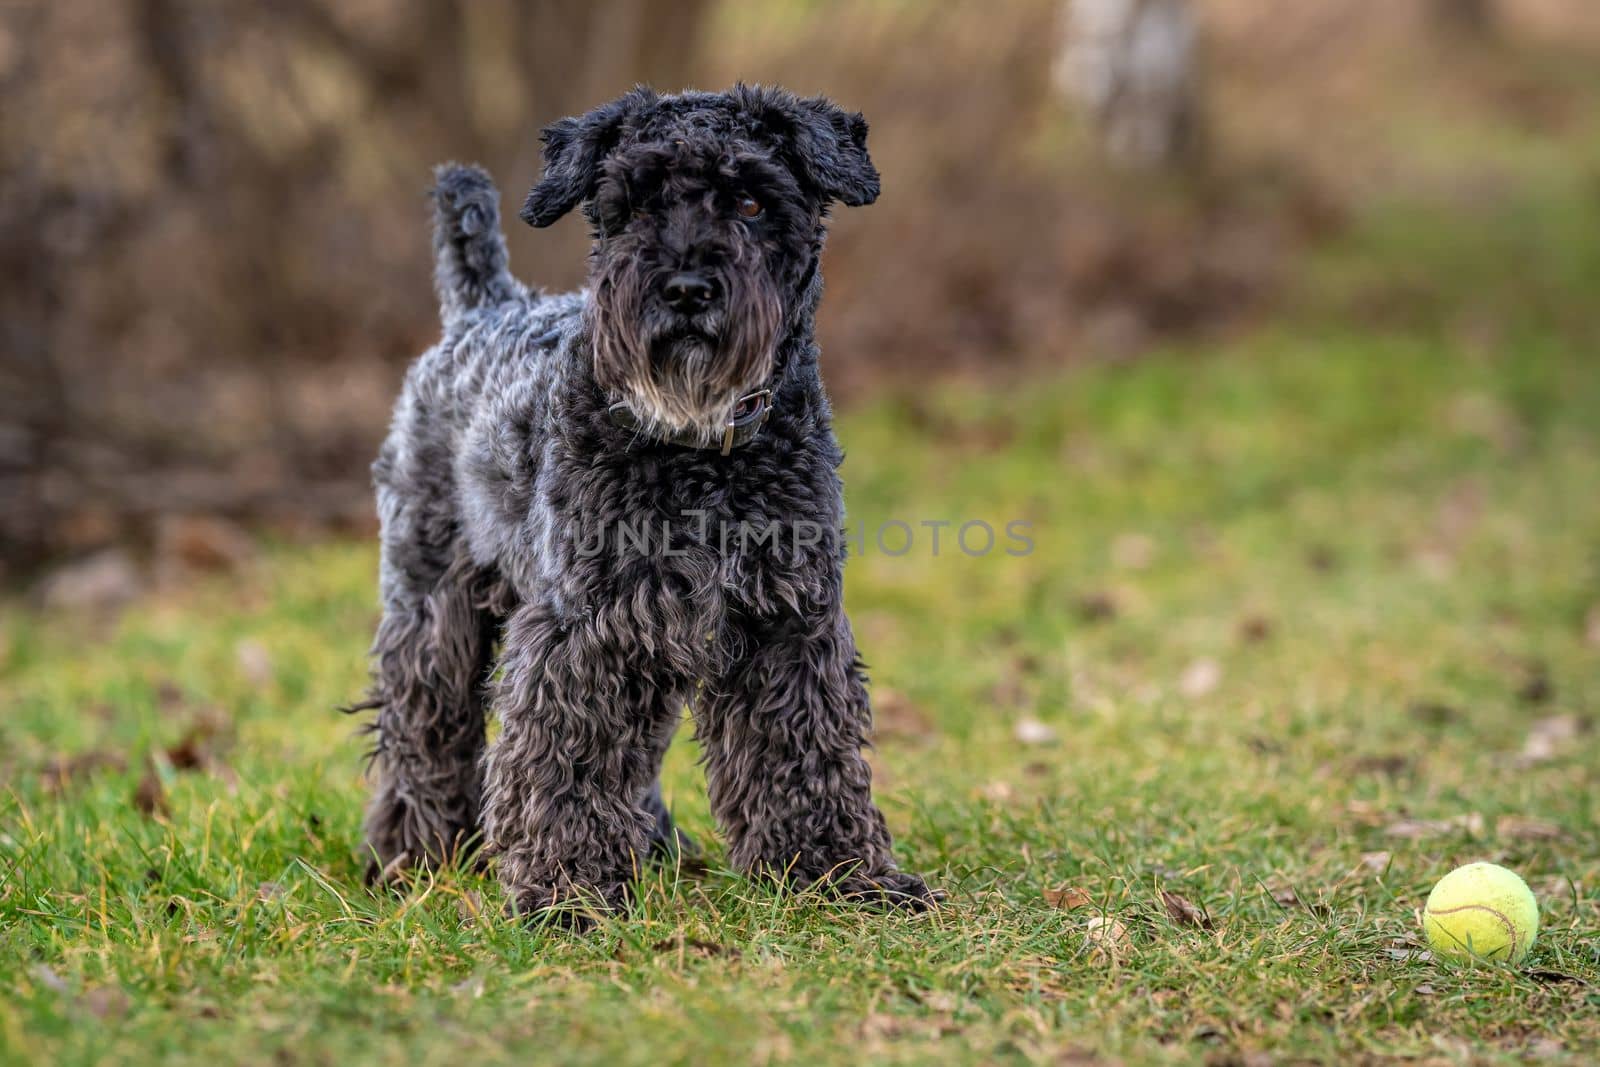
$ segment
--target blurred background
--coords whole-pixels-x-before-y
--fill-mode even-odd
[[[301,537],[366,529],[372,521],[366,471],[406,364],[436,337],[424,195],[433,163],[451,158],[485,163],[513,205],[538,173],[538,127],[645,81],[661,89],[773,80],[866,112],[885,194],[875,207],[836,218],[821,325],[828,384],[844,406],[936,376],[980,378],[1001,388],[1080,360],[1126,360],[1180,337],[1249,329],[1295,289],[1308,250],[1337,241],[1356,217],[1399,196],[1493,212],[1535,158],[1571,159],[1573,143],[1592,144],[1600,83],[1600,5],[1588,0],[762,0],[278,0],[253,4],[184,0],[9,0],[0,14],[0,582],[41,584],[63,602],[117,593],[163,559],[220,567],[248,549],[248,529]],[[512,220],[509,239],[518,276],[550,289],[579,284],[587,238],[577,217],[536,233]],[[1436,276],[1399,273],[1347,305],[1349,316],[1424,315]],[[1488,282],[1517,270],[1488,247],[1470,269]],[[1599,198],[1600,170],[1577,176]]]

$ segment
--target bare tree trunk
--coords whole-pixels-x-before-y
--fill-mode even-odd
[[[353,378],[378,377],[436,331],[430,309],[392,294],[424,291],[426,231],[420,197],[432,164],[450,158],[486,162],[514,196],[539,173],[537,130],[543,123],[599,104],[643,80],[671,90],[686,83],[712,0],[401,0],[356,4],[333,0],[281,0],[255,5],[219,5],[209,0],[131,0],[102,6],[18,0],[0,4],[0,38],[26,44],[0,69],[0,272],[0,571],[92,546],[105,536],[139,536],[165,508],[241,515],[294,508],[315,518],[339,501],[357,500],[386,399],[355,411],[329,401],[329,418],[308,414],[303,383],[342,355],[366,361]],[[512,231],[522,274],[548,284],[571,284],[582,267],[583,221],[574,217],[559,240]],[[114,168],[80,165],[90,142]],[[313,481],[345,490],[315,498],[303,487]],[[329,373],[360,402],[364,387]],[[223,400],[234,414],[218,419],[209,409]]]
[[[1435,23],[1443,30],[1461,37],[1480,40],[1493,37],[1497,20],[1494,0],[1432,0],[1431,5]]]
[[[1178,167],[1197,159],[1202,143],[1197,24],[1189,0],[1065,0],[1054,78],[1058,92],[1087,113],[1095,125],[1107,156],[1120,165],[1149,170]]]

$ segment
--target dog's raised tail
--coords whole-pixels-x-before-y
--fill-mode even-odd
[[[434,215],[435,286],[443,316],[447,321],[466,312],[514,299],[521,289],[509,271],[508,253],[499,222],[498,192],[490,176],[479,167],[450,163],[437,167],[433,191]]]

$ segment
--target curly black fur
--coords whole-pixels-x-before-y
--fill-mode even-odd
[[[812,324],[822,287],[818,269],[829,203],[868,204],[879,191],[861,116],[777,89],[739,86],[728,92],[658,96],[645,88],[545,130],[545,175],[529,194],[522,217],[542,226],[581,204],[595,231],[590,290],[555,297],[531,292],[508,274],[493,185],[481,170],[450,165],[437,172],[435,242],[444,339],[413,365],[375,469],[382,534],[382,619],[374,649],[378,784],[365,823],[377,875],[448,858],[481,838],[517,910],[622,904],[640,861],[685,847],[660,798],[656,774],[685,705],[692,706],[715,811],[737,868],[791,884],[824,886],[848,899],[921,907],[935,898],[919,878],[897,871],[862,753],[870,718],[866,681],[842,604],[841,459],[820,377]],[[740,395],[770,387],[774,413],[757,438],[726,456],[638,434],[637,426],[716,439]],[[687,269],[711,281],[712,300],[685,314],[662,299],[664,280]],[[805,522],[818,535],[728,540],[714,532]],[[484,700],[503,723],[497,742],[484,753]],[[634,430],[620,427],[607,410],[620,399],[635,413]],[[625,527],[655,534],[641,543],[605,536]]]

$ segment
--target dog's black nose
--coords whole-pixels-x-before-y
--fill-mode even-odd
[[[680,272],[668,279],[663,288],[663,296],[668,305],[680,313],[691,314],[704,310],[716,296],[717,288],[714,281],[701,274],[692,272]]]

